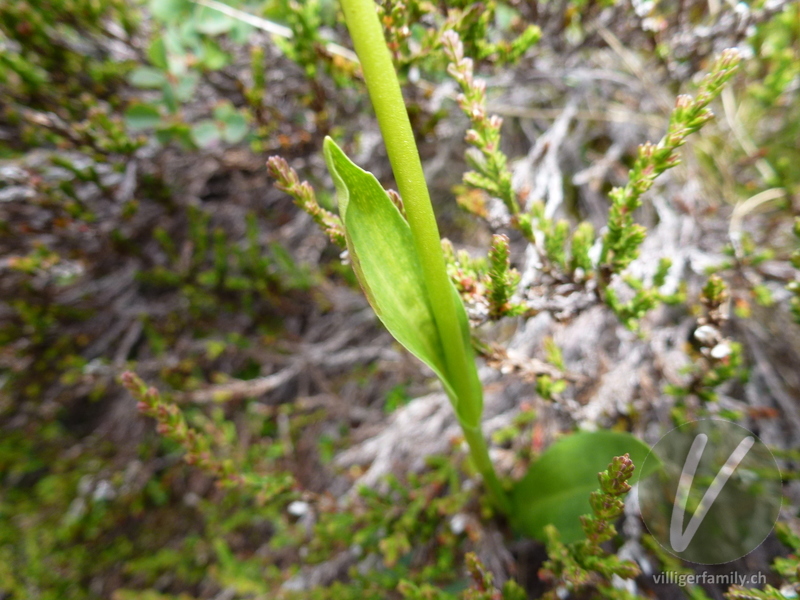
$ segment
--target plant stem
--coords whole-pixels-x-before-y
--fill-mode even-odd
[[[486,442],[480,427],[474,429],[466,427],[462,424],[462,428],[465,438],[470,449],[470,455],[475,467],[481,474],[489,494],[490,501],[505,515],[510,515],[511,511],[510,500],[495,471],[488,453]]]
[[[454,299],[450,289],[439,234],[415,141],[400,87],[383,34],[373,0],[342,0],[344,15],[360,61],[368,90],[378,121],[413,236],[416,251],[420,260],[427,292],[438,330],[442,339],[448,372],[462,373],[475,368],[473,361],[468,361],[453,304]],[[469,402],[458,390],[461,401]],[[467,377],[460,377],[456,380],[467,382]]]
[[[477,415],[477,424],[461,423],[476,467],[482,474],[497,508],[508,513],[508,500],[493,468],[480,428],[480,414],[483,400],[481,387],[471,385],[476,368],[470,347],[464,339],[455,310],[455,298],[446,270],[439,233],[415,140],[400,87],[373,0],[341,0],[344,16],[360,62],[371,101],[374,108],[412,233],[416,251],[419,256],[428,297],[442,344],[447,369],[451,376],[457,397],[452,401],[474,409],[470,411]]]

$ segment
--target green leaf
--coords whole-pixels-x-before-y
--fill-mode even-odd
[[[421,264],[414,245],[411,231],[408,224],[375,177],[356,166],[330,138],[326,138],[324,145],[325,160],[336,186],[340,214],[344,224],[349,255],[359,282],[376,314],[394,338],[410,352],[431,368],[442,381],[460,420],[472,429],[477,426],[481,407],[460,407],[450,378],[446,370],[443,350],[421,272]],[[463,332],[469,340],[468,321],[460,299],[456,305]]]
[[[231,58],[229,54],[222,50],[220,46],[213,40],[209,39],[205,39],[202,44],[201,48],[200,59],[204,67],[212,71],[219,70],[231,63]]]
[[[195,16],[194,23],[196,30],[202,33],[213,36],[230,31],[234,26],[236,21],[230,17],[216,10],[206,7],[200,7]]]
[[[231,102],[225,100],[216,105],[213,110],[213,115],[216,120],[223,121],[235,114],[236,114],[236,109]]]
[[[193,150],[197,147],[192,139],[190,127],[184,123],[172,123],[160,126],[156,131],[156,139],[162,144],[167,144],[174,141],[178,142],[185,150]]]
[[[222,135],[225,142],[232,144],[242,141],[247,134],[248,130],[248,124],[246,118],[243,114],[237,112],[228,116],[223,120],[224,126]]]
[[[155,89],[160,88],[168,81],[163,72],[156,68],[143,66],[135,69],[130,73],[129,78],[130,83],[137,87],[147,89]]]
[[[179,30],[176,26],[168,26],[165,30],[162,36],[164,43],[165,52],[167,59],[167,70],[173,75],[180,76],[186,73],[188,69],[186,48],[184,46]]]
[[[248,131],[248,124],[246,116],[235,108],[232,103],[226,101],[217,105],[214,109],[213,113],[214,117],[220,124],[222,128],[222,136],[225,141],[232,144],[237,143],[245,137]]]
[[[154,16],[163,21],[171,21],[175,19],[191,7],[191,2],[188,0],[150,0],[150,8],[151,12]]]
[[[147,104],[132,104],[125,112],[124,116],[127,127],[133,131],[139,131],[155,127],[161,120],[161,116],[159,111],[155,106]]]
[[[238,45],[242,45],[246,44],[253,34],[254,27],[248,23],[240,20],[237,20],[228,35],[232,42]]]
[[[178,78],[174,91],[176,100],[183,102],[191,100],[194,95],[197,85],[200,79],[200,75],[197,72],[191,71]]]
[[[175,87],[172,83],[169,83],[162,88],[162,98],[164,105],[170,114],[174,114],[178,112],[179,105]]]
[[[220,129],[214,121],[209,120],[205,120],[199,122],[192,126],[191,131],[191,136],[196,145],[201,148],[206,148],[219,141],[221,134]]]
[[[158,37],[152,42],[147,51],[148,58],[155,68],[164,70],[168,68],[168,57],[165,43],[163,37]]]
[[[648,473],[641,473],[641,467],[650,450],[648,446],[629,433],[602,430],[594,432],[578,432],[560,439],[548,448],[531,466],[525,476],[514,485],[510,495],[512,507],[511,517],[513,527],[522,534],[545,541],[543,530],[546,524],[554,524],[566,544],[582,539],[584,535],[579,518],[592,512],[589,502],[590,493],[599,488],[598,473],[605,470],[613,457],[628,453],[636,466],[631,484],[652,473],[659,464],[654,461],[648,461]]]

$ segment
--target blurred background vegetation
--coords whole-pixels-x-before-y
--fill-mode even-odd
[[[472,598],[495,598],[477,564],[466,570],[464,554],[474,550],[494,572],[513,575],[533,598],[548,588],[536,575],[547,553],[486,526],[457,443],[415,465],[411,457],[378,485],[352,491],[370,467],[336,460],[343,451],[377,434],[410,400],[431,392],[431,379],[393,344],[371,313],[338,249],[267,175],[266,158],[277,153],[315,186],[321,206],[331,208],[331,186],[320,157],[322,138],[331,135],[390,188],[393,182],[335,0],[230,0],[223,6],[212,0],[17,0],[0,2],[0,598],[8,600],[310,598],[455,598],[471,586]],[[703,232],[690,259],[703,281],[680,285],[684,308],[662,307],[667,322],[721,325],[712,312],[730,298],[734,323],[727,330],[736,359],[716,360],[679,338],[675,345],[686,358],[679,377],[641,381],[675,419],[713,413],[782,429],[774,442],[787,470],[788,523],[797,517],[797,491],[792,484],[800,422],[795,358],[800,356],[794,224],[800,193],[800,4],[787,2],[557,0],[385,1],[381,12],[426,165],[443,232],[460,250],[485,253],[493,229],[487,196],[463,184],[465,125],[440,39],[444,30],[457,30],[488,87],[490,111],[505,117],[503,146],[527,192],[544,200],[561,190],[560,216],[604,226],[610,188],[624,181],[639,143],[662,136],[676,94],[689,91],[722,48],[737,46],[745,54],[742,70],[715,105],[716,122],[691,141],[683,167],[658,193]],[[490,359],[520,379],[514,413],[492,437],[512,472],[571,422],[539,429],[532,423],[565,394],[585,404],[602,383],[572,379],[553,337],[541,336],[528,357],[549,364],[548,369]],[[186,446],[159,434],[118,380],[128,368],[156,387],[205,441],[195,467],[181,460]],[[601,426],[646,430],[653,414],[642,407],[591,417]],[[745,395],[749,369],[771,364],[759,402],[725,402]],[[647,589],[638,592],[657,597],[719,597],[725,589]],[[770,581],[790,597],[798,576],[787,567]],[[463,284],[470,255],[452,255],[453,277]],[[637,218],[654,227],[666,214],[646,203]],[[712,271],[725,281],[725,291],[701,288]],[[776,542],[765,551],[765,564],[790,551]],[[649,560],[666,568],[671,561],[652,548]],[[508,325],[491,330],[490,339],[509,339]],[[512,247],[524,254],[524,240],[512,237]],[[556,280],[542,296],[561,294]],[[552,323],[574,318],[566,308]]]

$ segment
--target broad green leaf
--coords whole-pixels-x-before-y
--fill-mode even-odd
[[[232,103],[226,100],[221,102],[214,107],[213,111],[213,115],[216,120],[223,121],[235,114],[236,114],[236,109]]]
[[[167,57],[167,69],[172,75],[179,76],[185,74],[188,68],[187,63],[188,57],[178,28],[173,25],[166,27],[162,36],[164,43],[165,52]]]
[[[206,148],[219,141],[221,135],[221,131],[215,122],[210,120],[202,120],[191,127],[191,136],[196,145],[201,148]]]
[[[599,487],[598,473],[605,470],[613,457],[628,453],[633,461],[636,468],[631,484],[648,475],[656,469],[658,462],[648,460],[648,473],[642,473],[641,468],[649,452],[649,447],[631,434],[605,430],[593,432],[578,432],[567,436],[555,442],[533,463],[524,477],[515,484],[511,492],[512,524],[517,531],[531,537],[544,541],[544,525],[555,524],[565,544],[582,539],[584,534],[579,519],[583,514],[592,514],[588,496]]]
[[[475,429],[480,427],[483,410],[483,388],[476,367],[465,373],[459,373],[455,376],[470,378],[469,383],[473,390],[472,397],[477,398],[479,403],[467,406],[452,394],[451,397],[455,410],[462,425]],[[451,284],[451,289],[454,300],[454,305],[459,324],[463,344],[469,359],[474,361],[474,354],[472,348],[472,340],[469,320],[462,300],[455,286]]]
[[[179,102],[176,93],[175,86],[171,83],[169,83],[162,88],[162,101],[167,110],[171,114],[177,114],[179,107]]]
[[[228,34],[229,37],[235,44],[240,45],[246,44],[253,34],[254,28],[253,26],[243,21],[237,20],[234,26]]]
[[[178,78],[177,85],[175,86],[174,93],[176,100],[183,102],[191,100],[194,95],[198,82],[199,84],[200,77],[198,73],[193,71],[191,71]]]
[[[230,144],[234,144],[243,140],[247,134],[248,130],[248,124],[246,118],[243,114],[237,112],[226,117],[223,121],[224,125],[223,130],[223,137],[224,141]]]
[[[130,83],[137,87],[145,89],[155,89],[160,88],[168,81],[163,72],[156,68],[143,66],[135,69],[130,73],[129,78]]]
[[[177,36],[182,46],[186,49],[187,53],[195,54],[199,51],[203,37],[196,27],[196,12],[190,18],[182,19],[180,23],[176,24],[174,28]]]
[[[234,107],[232,103],[226,101],[217,105],[213,110],[214,119],[218,121],[222,127],[222,136],[225,141],[232,144],[237,143],[245,137],[248,131],[248,124],[245,115]]]
[[[197,147],[192,139],[190,126],[184,123],[174,123],[163,124],[156,129],[156,139],[162,144],[167,144],[174,141],[179,143],[185,150],[193,150]]]
[[[222,50],[220,46],[213,39],[205,39],[202,43],[200,57],[203,66],[208,69],[214,71],[218,70],[230,64],[231,58],[229,54]]]
[[[460,407],[450,378],[446,370],[443,350],[427,295],[420,265],[409,226],[378,181],[373,175],[357,167],[330,138],[326,138],[324,148],[326,162],[336,185],[340,214],[344,224],[349,255],[359,282],[376,314],[389,331],[405,348],[431,368],[442,381],[460,420],[469,427],[477,427],[481,407]],[[466,313],[460,300],[455,305],[467,341],[469,334]]]
[[[149,60],[156,68],[164,70],[168,68],[168,59],[166,47],[163,37],[157,37],[148,48],[147,53]]]
[[[150,8],[151,12],[154,16],[163,21],[170,21],[175,20],[193,6],[189,0],[150,0]]]
[[[140,103],[131,105],[125,112],[124,117],[127,127],[133,131],[139,131],[155,127],[161,120],[161,116],[159,110],[154,106]]]
[[[229,31],[234,27],[235,23],[234,19],[216,10],[206,7],[200,7],[197,11],[194,18],[194,24],[197,31],[209,35],[218,35]]]

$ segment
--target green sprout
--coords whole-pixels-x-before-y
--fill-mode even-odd
[[[378,315],[396,339],[432,368],[443,382],[462,428],[475,466],[483,476],[494,505],[505,514],[510,510],[508,498],[491,462],[480,426],[483,403],[483,394],[474,359],[465,308],[447,274],[439,233],[414,136],[392,60],[374,4],[371,0],[343,0],[341,4],[385,143],[405,211],[405,219],[373,176],[355,167],[331,139],[325,141],[326,160],[336,182],[348,247],[361,283]],[[403,260],[389,261],[377,251],[385,243],[384,251],[403,254]],[[394,262],[399,278],[385,279],[387,262]],[[390,240],[400,242],[401,246],[389,245]]]
[[[563,472],[564,461],[575,453],[586,455],[589,451],[602,462],[616,454],[646,452],[646,446],[629,434],[618,432],[584,432],[569,436],[562,444],[555,444],[532,465],[527,475],[507,490],[494,469],[481,428],[483,391],[476,367],[469,318],[457,286],[484,289],[490,319],[522,314],[525,308],[512,300],[520,275],[510,267],[508,237],[495,235],[486,265],[454,251],[441,241],[412,128],[375,5],[371,0],[342,0],[343,10],[400,193],[387,192],[372,174],[356,166],[330,137],[324,141],[324,156],[337,191],[339,218],[319,208],[310,185],[302,181],[281,159],[270,158],[269,167],[279,187],[294,197],[297,204],[312,216],[334,243],[344,243],[357,278],[377,316],[397,341],[434,371],[442,383],[467,441],[474,467],[483,477],[491,503],[521,532],[543,540],[543,523],[570,524],[577,518],[573,505],[553,501],[554,496],[582,494],[596,472],[596,460],[584,461],[583,469],[571,469],[569,477],[559,478],[556,487],[540,481],[552,466]],[[475,145],[484,157],[472,165],[488,179],[501,180],[497,192],[515,215],[521,210],[512,188],[504,157],[497,149],[500,123],[497,119],[475,124]],[[472,95],[471,63],[465,58],[453,70],[465,78],[464,92]],[[564,382],[539,379],[541,395],[551,397],[563,391]],[[486,99],[478,91],[474,98],[462,97],[462,108],[481,111]],[[443,36],[455,58],[462,57],[456,34]],[[568,232],[566,223],[556,225],[552,237],[566,243]],[[453,282],[447,268],[464,275]],[[564,254],[559,261],[563,267],[568,260]]]

